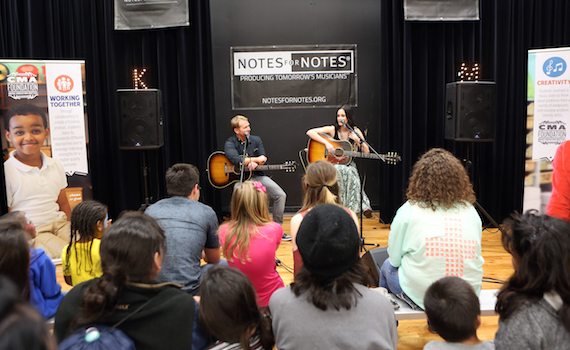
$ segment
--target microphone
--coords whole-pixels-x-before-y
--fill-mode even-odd
[[[348,127],[345,121],[344,120],[341,121],[343,125],[347,130],[348,128]]]
[[[249,132],[245,132],[245,136],[246,136],[248,143],[249,141],[250,133]]]

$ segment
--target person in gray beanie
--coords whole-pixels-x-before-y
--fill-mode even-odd
[[[395,317],[391,303],[381,294],[371,290],[366,286],[368,278],[366,271],[359,258],[360,239],[357,228],[352,218],[343,207],[332,204],[323,204],[315,207],[304,218],[297,233],[296,242],[304,264],[290,286],[277,290],[270,299],[269,307],[272,317],[272,325],[276,340],[276,347],[281,350],[326,348],[331,349],[396,349],[398,339]]]

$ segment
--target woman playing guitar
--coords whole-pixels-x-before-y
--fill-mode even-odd
[[[353,109],[349,106],[345,105],[337,110],[336,120],[334,125],[319,127],[308,130],[306,134],[312,139],[325,145],[328,153],[334,154],[335,148],[327,139],[319,134],[327,135],[337,140],[345,140],[351,143],[355,149],[365,153],[369,153],[369,148],[365,143],[361,143],[361,139],[353,132],[348,129],[345,125],[349,125],[364,140],[363,133],[354,124],[354,114]],[[342,205],[358,213],[362,210],[365,217],[371,217],[372,213],[369,199],[363,191],[362,206],[360,208],[360,190],[361,186],[360,179],[357,168],[353,161],[346,165],[340,164],[334,164],[338,174],[338,183],[340,190],[340,198]]]

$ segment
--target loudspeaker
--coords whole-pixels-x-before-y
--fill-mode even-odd
[[[446,109],[445,132],[445,139],[460,141],[466,141],[489,142],[493,141],[494,137],[495,101],[495,82],[484,82],[466,81],[450,83],[446,85]]]
[[[388,257],[387,247],[383,247],[370,250],[362,256],[361,260],[365,265],[370,278],[369,285],[379,287],[379,279],[381,266]]]
[[[119,103],[120,133],[120,141],[119,148],[127,150],[139,149],[158,149],[164,145],[163,124],[162,98],[161,91],[157,89],[118,89],[117,92]]]

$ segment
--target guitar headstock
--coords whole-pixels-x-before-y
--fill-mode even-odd
[[[385,156],[384,154],[384,159],[385,163],[392,165],[394,165],[401,161],[402,160],[398,153],[396,152],[388,152]]]
[[[283,165],[283,169],[287,172],[295,172],[296,170],[296,161],[285,161]]]

